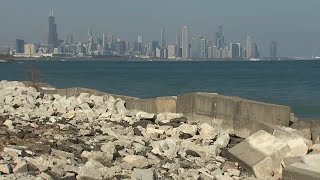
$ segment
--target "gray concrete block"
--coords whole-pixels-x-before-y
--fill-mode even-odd
[[[320,154],[313,154],[311,155],[307,155],[299,159],[297,159],[297,162],[292,163],[284,168],[282,179],[283,177],[283,180],[320,180]]]
[[[245,140],[229,150],[230,155],[233,161],[237,162],[250,173],[255,175],[258,178],[263,179],[272,178],[273,175],[281,173],[282,169],[281,164],[282,160],[290,153],[291,149],[286,143],[270,134],[265,131],[259,131],[249,137]]]

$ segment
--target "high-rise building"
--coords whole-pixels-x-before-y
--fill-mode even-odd
[[[230,46],[229,53],[230,53],[229,57],[232,58],[240,58],[241,56],[241,48],[240,43],[231,43]]]
[[[58,47],[59,43],[57,29],[57,25],[55,23],[55,19],[53,11],[51,11],[51,13],[49,15],[49,27],[48,38],[47,42],[49,49],[50,52],[53,52],[53,49]]]
[[[252,38],[249,36],[247,36],[246,41],[246,59],[254,59],[259,58],[260,54],[259,56],[259,50],[257,45],[254,41],[253,38]]]
[[[107,45],[108,47],[107,48],[108,50],[113,51],[114,49],[115,37],[113,35],[109,34],[107,36]]]
[[[201,52],[200,50],[201,55],[201,59],[207,59],[208,57],[208,53],[207,40],[205,39],[201,39]]]
[[[161,35],[160,46],[163,50],[166,46],[166,41],[165,34],[165,30],[163,27],[161,30]]]
[[[176,51],[177,49],[175,44],[171,44],[169,45],[168,46],[168,50],[167,48],[168,52],[168,57],[169,59],[173,59],[177,57],[177,52]]]
[[[88,54],[92,55],[94,52],[94,47],[93,34],[91,26],[90,25],[88,32],[89,40],[88,38],[87,53]]]
[[[210,59],[214,58],[213,49],[213,47],[209,46],[208,49],[208,58]]]
[[[24,53],[28,55],[31,55],[36,54],[36,45],[31,43],[26,43],[28,44],[24,44]]]
[[[246,59],[248,59],[252,58],[253,45],[252,38],[248,35],[247,34],[246,41]]]
[[[143,51],[143,39],[141,35],[139,35],[138,38],[138,50],[141,54]]]
[[[24,40],[18,39],[16,39],[16,53],[24,53],[24,44],[25,44]]]
[[[179,34],[177,34],[176,37],[176,57],[181,57],[182,56],[181,43],[181,38]]]
[[[215,45],[217,48],[218,49],[223,49],[225,46],[225,42],[223,34],[223,29],[221,28],[223,28],[220,24],[218,27],[218,31],[216,33]]]
[[[189,39],[189,31],[187,26],[184,26],[182,29],[182,58],[184,59],[188,59],[190,58],[190,54]]]
[[[201,57],[201,40],[204,38],[200,35],[196,37],[194,37],[192,38],[191,43],[191,58],[194,59],[200,59]]]
[[[276,41],[272,41],[270,44],[270,58],[277,58],[278,54],[277,56],[278,51],[277,42]]]
[[[102,37],[102,54],[105,54],[106,52],[106,45],[107,47],[106,38],[106,34],[103,34]]]

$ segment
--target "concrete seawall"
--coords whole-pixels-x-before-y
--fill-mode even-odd
[[[215,123],[222,126],[224,129],[229,130],[239,137],[245,138],[259,130],[266,128],[265,124],[285,126],[289,126],[290,116],[291,111],[290,107],[254,101],[236,97],[230,97],[212,93],[199,92],[175,96],[151,98],[149,99],[142,99],[134,97],[120,95],[110,94],[91,89],[74,87],[76,88],[59,89],[51,88],[42,88],[40,91],[51,94],[58,94],[69,97],[78,95],[81,93],[88,93],[94,95],[111,95],[117,98],[120,98],[126,101],[126,105],[128,109],[135,109],[151,113],[171,112],[174,113],[182,113],[192,122],[206,122],[210,124]],[[26,86],[31,84],[25,82]]]

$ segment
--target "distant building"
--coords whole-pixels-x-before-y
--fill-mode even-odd
[[[200,51],[201,55],[201,59],[207,59],[208,57],[208,53],[207,40],[205,39],[201,39],[201,47]]]
[[[160,47],[156,47],[156,57],[161,58],[162,54],[162,49]]]
[[[209,48],[208,46],[208,58],[210,59],[214,58],[213,49],[214,48],[210,46]]]
[[[168,50],[167,48],[168,52],[168,58],[171,59],[175,59],[177,56],[176,49],[177,51],[176,45],[172,44],[170,45],[168,45]]]
[[[93,55],[94,51],[94,45],[93,34],[91,26],[90,25],[88,32],[89,39],[88,40],[87,50],[87,54],[92,55]]]
[[[126,41],[119,41],[117,42],[116,43],[116,44],[115,48],[118,55],[125,55],[127,47],[126,44],[127,44]]]
[[[252,38],[249,36],[247,36],[246,41],[246,59],[252,59],[259,58],[259,52],[257,44],[254,42],[253,38]]]
[[[240,43],[231,43],[230,46],[230,51],[229,49],[230,54],[230,58],[240,58],[241,56],[241,48]]]
[[[138,51],[141,53],[143,53],[143,39],[141,35],[139,35],[138,38]]]
[[[16,53],[24,53],[24,47],[25,41],[20,39],[16,39]]]
[[[184,26],[182,29],[182,58],[184,59],[188,59],[190,58],[190,54],[189,39],[189,31],[187,26]]]
[[[57,24],[55,24],[55,18],[52,10],[51,13],[49,15],[49,27],[48,38],[47,42],[49,49],[50,52],[53,52],[53,49],[58,47],[59,43],[57,29]]]
[[[223,30],[221,25],[218,26],[218,31],[216,33],[215,45],[217,48],[218,49],[223,49],[225,46],[225,40],[223,34]]]
[[[200,36],[193,37],[191,41],[191,58],[194,59],[200,59],[201,57],[201,40],[203,39],[202,35],[198,35]]]
[[[36,45],[31,43],[27,43],[29,44],[24,44],[24,53],[27,55],[31,55],[36,54]]]
[[[270,44],[270,58],[277,58],[278,54],[278,50],[277,43],[276,41],[272,41]]]
[[[176,57],[182,57],[181,41],[181,38],[179,34],[177,34],[176,39]]]
[[[163,27],[161,30],[161,33],[160,46],[163,50],[166,46],[166,43],[165,30]]]

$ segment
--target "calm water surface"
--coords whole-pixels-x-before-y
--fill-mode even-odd
[[[320,61],[276,61],[254,62],[235,61],[231,62],[161,62],[103,61],[37,61],[37,65],[41,72],[43,80],[59,88],[73,87],[75,86],[92,88],[107,92],[145,98],[152,97],[174,95],[191,92],[200,91],[216,92],[226,95],[238,96],[255,100],[292,106],[293,110],[299,117],[320,118]],[[0,64],[0,79],[13,80],[26,80],[26,73],[32,63],[25,62],[21,63]]]

